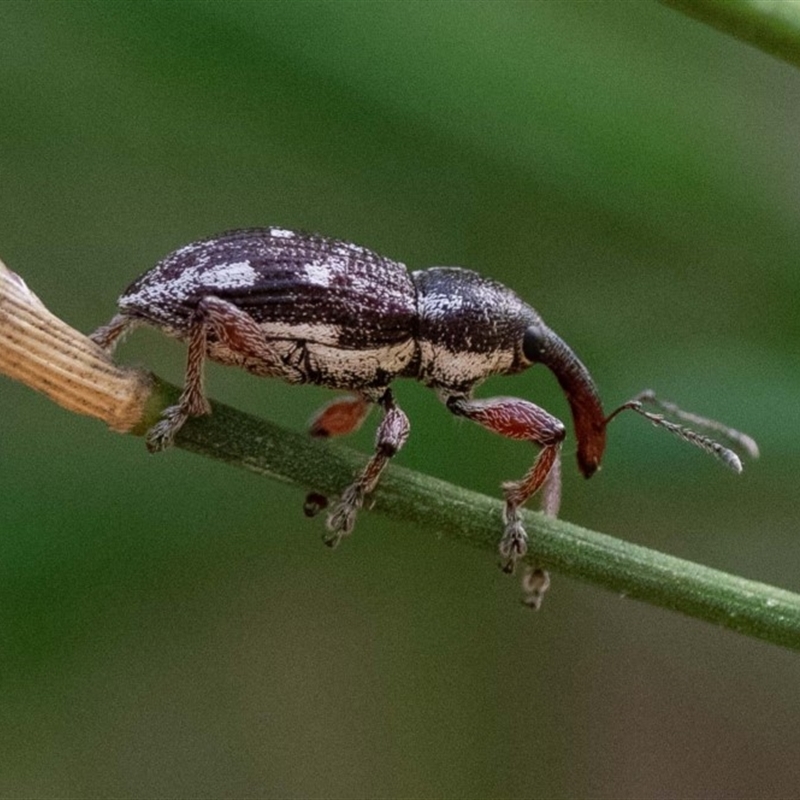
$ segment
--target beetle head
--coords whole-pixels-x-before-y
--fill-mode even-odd
[[[591,477],[600,465],[606,442],[606,418],[594,383],[587,369],[565,342],[552,331],[540,323],[536,323],[527,328],[523,338],[523,351],[526,359],[533,363],[542,363],[553,372],[566,396],[571,409],[578,444],[577,457],[580,470],[585,477]]]

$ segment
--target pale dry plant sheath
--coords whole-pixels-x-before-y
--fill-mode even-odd
[[[131,431],[142,418],[147,400],[152,390],[151,380],[145,372],[119,367],[94,343],[52,314],[30,290],[22,279],[0,262],[0,330],[2,337],[0,351],[0,372],[45,394],[58,404],[71,411],[103,420],[111,429],[121,432]]]

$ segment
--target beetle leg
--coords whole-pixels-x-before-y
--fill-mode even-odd
[[[204,392],[204,363],[206,355],[207,337],[207,320],[203,310],[202,300],[196,310],[189,328],[188,340],[187,363],[183,389],[178,404],[167,408],[162,413],[161,419],[146,433],[146,447],[152,452],[158,452],[172,445],[175,436],[190,416],[197,416],[209,413],[211,409]]]
[[[345,435],[358,430],[363,423],[371,408],[371,404],[368,398],[360,394],[337,398],[324,406],[313,416],[309,423],[309,432],[311,436],[321,438]],[[306,516],[311,517],[315,516],[328,506],[328,498],[317,492],[312,492],[307,495],[304,505],[304,512]]]
[[[410,428],[409,421],[404,412],[396,405],[391,390],[387,389],[379,401],[384,413],[376,435],[375,451],[364,469],[356,479],[343,493],[339,501],[333,508],[327,519],[327,526],[329,533],[325,539],[326,544],[332,547],[336,546],[342,538],[352,532],[358,510],[362,507],[365,499],[376,487],[381,474],[391,459],[403,446],[408,436]]]
[[[263,363],[266,368],[280,369],[284,364],[272,345],[276,341],[266,338],[264,331],[249,314],[228,301],[212,296],[206,296],[199,301],[195,314],[196,318],[215,334],[216,338],[233,352],[243,357],[255,359]]]
[[[371,406],[367,398],[362,395],[338,397],[320,409],[311,420],[309,426],[309,432],[312,436],[321,438],[344,435],[354,432],[360,428],[370,410]]]
[[[471,399],[461,396],[452,396],[446,399],[447,408],[456,415],[465,417],[506,438],[528,441],[542,447],[531,468],[521,480],[503,483],[505,502],[504,515],[505,529],[499,545],[503,568],[506,572],[512,572],[517,561],[526,554],[528,537],[522,524],[520,509],[536,491],[542,490],[542,511],[551,516],[557,515],[560,499],[560,449],[566,430],[559,420],[534,404],[521,399],[505,397],[485,399]],[[549,581],[544,570],[535,570],[525,582],[525,587],[530,597],[526,602],[537,607]]]
[[[204,364],[207,353],[209,331],[213,332],[218,340],[226,345],[230,350],[243,356],[261,360],[268,366],[277,366],[277,357],[258,325],[247,313],[228,302],[212,296],[206,296],[199,301],[189,324],[187,364],[184,387],[177,405],[169,407],[162,412],[162,419],[147,433],[146,444],[151,452],[160,451],[171,445],[175,436],[189,417],[200,416],[210,413],[211,409],[204,391]]]
[[[96,329],[89,337],[93,341],[99,346],[110,354],[113,353],[114,349],[131,330],[140,323],[136,320],[123,314],[116,314],[107,324]]]

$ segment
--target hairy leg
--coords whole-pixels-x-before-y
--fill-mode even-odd
[[[344,491],[339,501],[334,505],[327,519],[327,526],[329,533],[325,541],[330,546],[336,546],[342,538],[352,532],[357,513],[363,505],[365,499],[375,488],[383,471],[391,459],[403,446],[408,436],[410,428],[407,416],[395,403],[391,390],[387,389],[379,402],[384,414],[376,434],[375,451],[366,466],[351,485]]]
[[[542,490],[542,509],[547,515],[556,516],[560,502],[560,449],[565,433],[564,425],[556,418],[534,404],[518,398],[502,397],[479,400],[455,396],[446,399],[446,405],[451,412],[477,423],[491,431],[507,438],[527,441],[541,448],[531,468],[521,480],[503,483],[505,501],[504,516],[505,528],[499,546],[503,569],[512,573],[517,561],[527,553],[528,538],[522,523],[520,509],[532,496]],[[527,604],[537,609],[549,584],[549,577],[545,571],[537,568],[529,572],[523,580]]]

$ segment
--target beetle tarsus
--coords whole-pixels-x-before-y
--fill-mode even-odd
[[[522,580],[523,597],[522,601],[525,606],[535,611],[539,610],[543,601],[544,597],[550,586],[550,575],[548,571],[538,567],[527,568]]]
[[[305,516],[311,518],[316,516],[328,506],[328,498],[321,494],[316,492],[310,492],[306,497],[303,508]]]
[[[506,509],[506,526],[498,548],[501,559],[501,567],[505,573],[512,574],[515,570],[517,562],[527,554],[528,548],[528,536],[523,526],[518,508]]]
[[[326,545],[332,548],[337,547],[341,540],[352,533],[358,512],[363,505],[365,496],[363,487],[356,483],[347,488],[339,501],[333,508],[327,519],[326,524],[328,531],[323,540]]]
[[[160,452],[172,446],[175,436],[189,418],[182,405],[175,405],[165,409],[162,413],[161,419],[147,432],[145,441],[148,450],[152,453]]]

